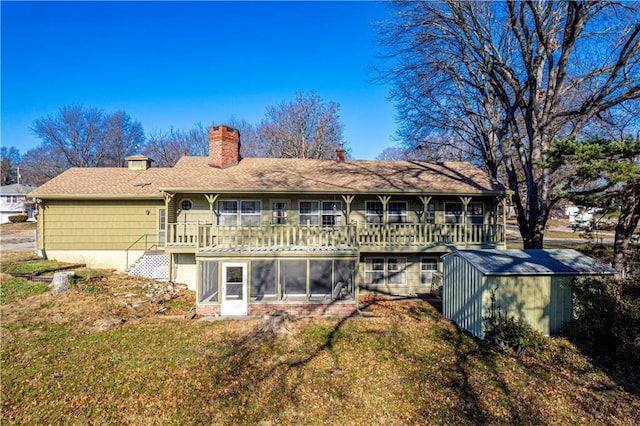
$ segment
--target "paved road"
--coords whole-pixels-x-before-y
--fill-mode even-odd
[[[0,251],[26,252],[28,251],[35,252],[35,233],[27,231],[14,232],[10,231],[3,231],[0,235]]]
[[[571,234],[571,236],[561,238],[545,237],[543,242],[547,243],[571,245],[582,245],[591,241],[581,237],[580,232],[576,232]],[[522,240],[521,236],[516,225],[507,224],[506,235],[507,241],[513,243],[521,242]],[[605,245],[613,245],[614,241],[614,234],[611,232],[603,232],[598,232],[598,237],[597,241]],[[550,231],[564,232],[568,233],[572,230],[558,227],[548,227],[547,230]]]

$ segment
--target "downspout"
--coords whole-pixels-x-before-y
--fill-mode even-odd
[[[37,241],[37,248],[40,252],[41,257],[46,260],[45,239],[45,211],[46,207],[44,201],[41,199],[35,197],[34,201],[38,206],[38,210],[37,229],[36,227],[37,235],[36,233]]]

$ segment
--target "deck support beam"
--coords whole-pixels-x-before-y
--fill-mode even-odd
[[[215,210],[214,207],[215,203],[218,198],[220,194],[204,194],[204,195],[207,200],[209,204],[211,223],[212,225],[216,223],[218,221],[214,221]]]
[[[345,213],[345,220],[346,224],[350,224],[351,204],[352,202],[355,197],[354,195],[342,195],[342,199],[344,200],[345,204],[344,215]]]
[[[470,203],[472,199],[472,197],[461,197],[463,196],[459,197],[463,205],[462,217],[463,219],[463,233],[465,244],[465,246],[468,246],[468,239],[469,241],[468,234],[468,206]]]
[[[378,197],[383,206],[383,224],[387,224],[388,222],[388,210],[387,206],[389,201],[391,198],[391,196],[386,196],[378,195]]]
[[[428,210],[428,206],[432,198],[432,196],[419,196],[419,198],[423,204],[423,208],[421,221],[422,223],[426,223],[427,212]]]

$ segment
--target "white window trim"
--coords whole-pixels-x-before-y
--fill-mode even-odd
[[[485,213],[484,203],[480,202],[472,202],[467,205],[467,210],[466,215],[468,223],[472,223],[474,218],[482,218],[481,223],[484,223],[484,211]],[[444,202],[444,209],[445,223],[447,222],[447,218],[457,218],[456,214],[449,213],[448,206],[452,204],[458,204],[461,206],[461,210],[460,221],[456,220],[455,224],[461,224],[464,216],[464,204],[460,202]],[[472,214],[469,212],[471,205],[480,205],[482,208],[482,214]]]
[[[289,223],[289,213],[288,215],[289,207],[289,202],[285,200],[270,200],[271,208],[271,225],[285,225]],[[277,216],[276,213],[280,211],[275,209],[275,204],[284,204],[284,216]],[[275,219],[283,219],[285,223],[277,223]]]
[[[377,224],[381,224],[383,223],[384,215],[384,206],[381,201],[377,200],[366,200],[365,203],[365,221],[366,223]],[[375,203],[380,205],[382,209],[380,212],[380,214],[376,212],[374,213],[370,213],[368,206],[370,203]],[[374,221],[369,221],[369,217],[375,217],[375,219],[380,221],[372,222]]]
[[[408,221],[408,202],[406,201],[389,201],[387,204],[387,219],[388,223],[392,224],[399,223],[407,223]],[[398,222],[391,222],[389,219],[392,214],[389,208],[390,204],[404,204],[404,208],[403,208],[401,213],[398,215],[394,213],[393,215],[401,218],[405,219]]]
[[[243,199],[239,200],[238,219],[240,226],[260,226],[262,223],[262,204],[261,200],[254,200]],[[247,202],[257,203],[257,208],[255,212],[251,213],[242,213],[242,203]],[[243,217],[257,217],[259,222],[255,225],[244,225],[242,222]]]
[[[435,224],[436,210],[436,205],[432,203],[428,203],[430,204],[427,204],[424,221],[427,224]]]
[[[365,258],[365,285],[384,285],[401,286],[407,284],[407,257],[397,257],[391,256],[389,257],[369,257]],[[368,282],[367,277],[367,273],[378,273],[382,271],[384,279],[383,282],[378,283]],[[383,270],[368,269],[368,264],[372,263],[374,259],[378,260],[383,259]],[[390,272],[399,272],[403,278],[402,282],[396,283],[391,283],[389,279],[390,277]],[[390,271],[389,266],[389,259],[396,259],[396,264],[401,265],[401,271]]]
[[[426,273],[432,273],[438,272],[438,257],[421,257],[420,262],[420,285],[431,285],[433,282],[423,282],[423,275],[426,271]],[[434,261],[435,263],[435,269],[424,269],[425,266],[429,264],[430,267]],[[426,262],[428,259],[428,263]]]
[[[307,221],[302,222],[303,217],[308,217],[310,218],[316,215],[317,223],[309,223],[309,226],[340,226],[342,223],[342,201],[338,200],[298,200],[298,224],[302,226],[307,225]],[[317,209],[317,213],[301,213],[301,203],[316,203]],[[334,216],[335,225],[323,225],[323,219],[326,216]],[[327,210],[323,209],[325,203],[330,203],[336,205],[336,209]]]
[[[262,201],[254,199],[225,199],[217,201],[218,221],[219,226],[242,226],[242,216],[255,216],[259,217],[259,221],[258,225],[253,226],[260,226],[262,223]],[[257,212],[253,213],[242,213],[242,202],[258,202],[258,207]],[[221,205],[224,202],[232,202],[236,203],[236,213],[226,213],[222,212]],[[231,217],[235,215],[236,217],[235,225],[220,225],[221,220],[220,220],[223,216],[227,217]]]

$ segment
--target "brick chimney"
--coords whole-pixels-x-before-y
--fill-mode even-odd
[[[340,145],[339,149],[336,149],[336,162],[344,162],[346,159],[346,152],[343,147],[344,143],[342,142]]]
[[[238,129],[223,125],[215,125],[210,128],[208,136],[209,142],[209,166],[219,168],[224,168],[233,166],[238,164],[241,159],[240,154],[240,135]]]

